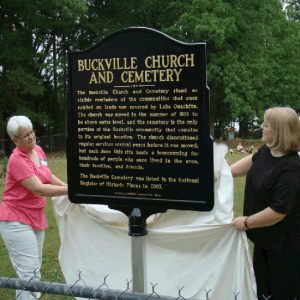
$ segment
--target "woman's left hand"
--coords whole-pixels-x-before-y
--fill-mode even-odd
[[[245,225],[245,221],[247,217],[245,216],[239,216],[241,217],[234,218],[232,222],[233,226],[235,226],[238,230],[242,231],[246,231],[247,229]]]

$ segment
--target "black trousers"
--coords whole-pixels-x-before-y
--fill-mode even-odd
[[[254,248],[253,261],[257,287],[258,300],[300,300],[300,252],[292,252],[285,250],[281,253],[279,253],[263,249],[255,245]]]

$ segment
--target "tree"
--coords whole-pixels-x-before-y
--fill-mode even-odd
[[[165,32],[174,38],[188,42],[199,42],[203,41],[207,42],[208,81],[211,99],[211,125],[217,124],[221,129],[227,126],[233,121],[240,121],[241,136],[247,136],[249,122],[255,117],[261,117],[267,107],[275,105],[289,105],[300,111],[299,89],[300,85],[298,71],[300,67],[299,57],[299,0],[271,0],[267,1],[255,0],[177,0],[173,1],[161,0],[107,0],[103,1],[91,0],[63,0],[59,1],[33,0],[1,0],[0,7],[0,113],[0,124],[8,116],[14,113],[21,113],[30,116],[42,132],[49,133],[62,132],[64,125],[64,110],[67,97],[68,77],[68,52],[75,50],[83,50],[90,47],[111,33],[130,26],[146,26]]]
[[[288,49],[293,52],[290,62],[299,68],[296,55],[298,52],[297,43],[299,39],[286,18],[278,0],[264,1],[257,0],[245,1],[206,0],[198,1],[194,0],[189,3],[188,7],[180,18],[178,23],[173,26],[171,31],[187,41],[206,41],[208,52],[208,81],[211,91],[211,97],[212,121],[224,127],[231,120],[236,120],[240,122],[241,134],[245,138],[248,133],[248,122],[256,116],[261,116],[264,109],[269,106],[279,104],[279,98],[286,104],[295,103],[294,91],[284,92],[283,86],[288,86],[295,91],[297,73],[292,66],[287,70],[284,66],[288,60],[281,56]],[[279,84],[282,79],[278,74],[285,74],[285,83]]]
[[[76,28],[75,24],[79,17],[85,9],[85,5],[80,1],[75,0],[53,1],[45,1],[47,0],[36,1],[24,0],[24,1],[13,0],[9,1],[2,1],[0,5],[0,22],[1,26],[0,33],[0,87],[1,101],[0,112],[2,116],[1,121],[4,122],[5,118],[13,114],[23,114],[28,115],[41,130],[47,130],[50,123],[62,124],[64,120],[64,115],[58,112],[62,105],[60,96],[58,92],[61,82],[59,77],[66,64],[66,58],[60,55],[61,48],[59,44],[62,35],[69,34]],[[53,89],[54,93],[49,93],[49,88]],[[58,60],[59,55],[62,60]]]

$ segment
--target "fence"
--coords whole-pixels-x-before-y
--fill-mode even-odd
[[[66,147],[65,140],[65,136],[60,134],[61,135],[41,136],[37,136],[37,144],[41,146],[46,153],[51,153],[60,151],[65,150],[65,145]],[[0,157],[4,157],[6,153],[11,151],[14,147],[14,146],[11,140],[5,139],[1,139],[0,142]]]
[[[43,149],[46,153],[58,152],[59,151],[65,150],[65,136],[63,135],[53,135],[49,136],[45,136],[37,137],[37,144],[39,144]]]
[[[144,293],[136,293],[132,288],[132,280],[126,280],[124,291],[118,290],[114,290],[109,287],[109,275],[104,275],[102,281],[100,278],[98,287],[92,287],[87,285],[84,280],[81,271],[78,270],[77,279],[75,279],[73,284],[68,284],[55,282],[54,280],[49,282],[45,281],[40,281],[36,276],[34,271],[33,273],[33,277],[28,280],[23,280],[11,277],[6,277],[0,276],[0,289],[11,289],[19,291],[16,299],[21,298],[22,293],[34,292],[41,293],[40,297],[37,299],[46,299],[46,295],[50,295],[78,297],[88,299],[115,300],[197,300],[190,298],[184,298],[184,286],[180,287],[174,287],[175,295],[177,290],[177,296],[173,297],[160,295],[158,291],[159,289],[159,283],[155,284],[151,283],[151,290],[148,294]],[[198,300],[245,300],[241,298],[241,292],[233,290],[231,299],[224,298],[220,299],[212,298],[213,290],[205,288]],[[262,295],[262,300],[271,300],[272,296],[266,296]],[[292,299],[296,300],[299,298],[294,298]],[[15,270],[17,271],[18,266]]]
[[[130,285],[133,281],[127,281],[127,288],[123,291],[111,290],[106,282],[108,275],[104,276],[104,281],[96,288],[87,286],[81,278],[80,271],[79,274],[79,278],[73,285],[69,285],[61,283],[40,281],[33,278],[27,281],[14,278],[0,277],[0,288],[15,289],[20,291],[16,299],[21,296],[22,292],[39,292],[43,294],[37,299],[42,299],[47,294],[53,294],[58,295],[78,297],[91,299],[112,300],[187,300],[181,295],[183,287],[178,289],[178,296],[176,297],[160,296],[155,290],[156,285],[151,284],[152,286],[152,291],[148,294],[136,293],[131,289]],[[211,289],[208,290],[204,290],[203,298],[197,300],[214,300],[209,296]],[[225,299],[228,300],[243,300],[239,298],[241,292],[233,292],[232,299]],[[271,300],[272,296],[263,296],[262,300]]]
[[[131,287],[132,281],[127,281],[126,288],[124,291],[114,290],[110,289],[107,282],[109,275],[104,276],[103,282],[96,288],[87,286],[81,276],[81,272],[78,273],[78,278],[71,286],[63,283],[40,281],[34,276],[28,281],[10,277],[0,277],[0,288],[14,289],[19,291],[18,292],[17,300],[23,293],[34,292],[43,293],[39,299],[41,299],[47,294],[53,294],[58,295],[78,297],[91,299],[112,300],[182,300],[186,299],[181,294],[183,287],[178,289],[178,297],[160,296],[155,290],[156,285],[158,284],[152,285],[152,292],[148,294],[137,293],[133,291]],[[209,291],[206,292],[207,296],[205,300],[209,300],[208,296]]]

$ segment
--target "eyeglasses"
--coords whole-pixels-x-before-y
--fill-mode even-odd
[[[18,137],[18,139],[24,139],[22,140],[28,139],[31,135],[34,136],[35,136],[35,132],[36,131],[32,130],[31,131],[26,134],[26,135]]]

